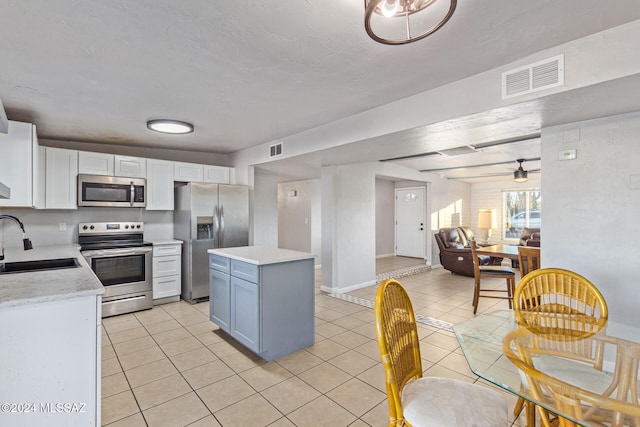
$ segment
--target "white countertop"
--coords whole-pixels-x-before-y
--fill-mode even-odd
[[[84,258],[80,253],[78,244],[35,247],[33,250],[24,251],[20,248],[5,248],[5,260],[0,262],[11,262],[76,257],[81,267],[7,274],[0,274],[0,308],[72,298],[81,296],[96,295],[104,293],[104,288]]]
[[[214,249],[209,249],[208,253],[226,257],[253,264],[261,265],[278,263],[309,259],[314,259],[315,255],[308,253],[284,249],[258,246],[247,246],[245,247],[226,248]]]

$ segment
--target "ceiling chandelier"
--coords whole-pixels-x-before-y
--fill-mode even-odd
[[[438,30],[450,19],[454,12],[457,4],[457,0],[365,0],[365,28],[369,36],[374,40],[380,43],[394,45],[407,44],[424,38]]]

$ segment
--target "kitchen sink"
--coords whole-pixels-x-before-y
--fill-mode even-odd
[[[27,272],[49,270],[53,270],[69,268],[75,268],[80,267],[77,258],[60,258],[58,259],[51,259],[15,262],[0,263],[0,274],[18,273]]]

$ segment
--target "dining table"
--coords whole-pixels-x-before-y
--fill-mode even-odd
[[[500,244],[494,244],[496,245],[482,246],[478,246],[475,252],[479,255],[485,255],[490,256],[494,258],[508,258],[514,260],[518,260],[518,245]]]
[[[604,416],[608,425],[640,425],[640,412],[638,366],[640,362],[640,326],[610,320],[596,328],[576,328],[567,332],[519,325],[515,319],[514,312],[510,310],[500,310],[482,314],[454,325],[453,329],[472,372],[494,385],[581,426],[600,426]],[[524,368],[528,363],[533,372],[561,384],[562,392],[570,388],[578,399],[584,394],[586,403],[579,405],[580,410],[571,409],[561,398],[554,399],[553,393],[534,383],[533,379],[537,377]],[[616,411],[594,408],[597,404],[587,400],[588,396],[595,396],[616,403]],[[577,357],[577,348],[582,356]],[[531,423],[533,419],[527,418],[527,422]]]

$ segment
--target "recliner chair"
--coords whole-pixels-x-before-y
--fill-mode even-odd
[[[442,266],[453,273],[470,277],[474,277],[474,267],[471,249],[468,241],[463,229],[468,229],[470,232],[470,227],[453,227],[449,228],[442,228],[434,235],[440,251],[439,258]],[[490,256],[482,256],[480,259],[481,265],[488,265],[490,262]]]

